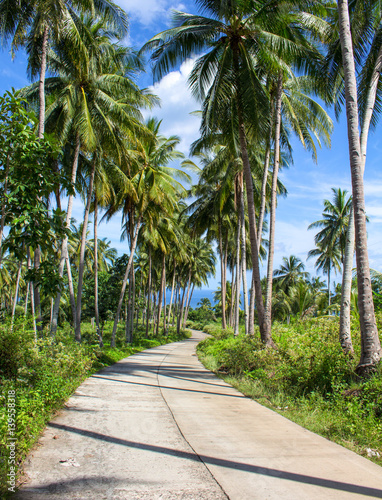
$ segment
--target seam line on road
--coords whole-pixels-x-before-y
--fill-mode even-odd
[[[185,441],[193,452],[209,473],[214,481],[218,485],[222,492],[227,498],[227,500],[230,500],[230,498],[226,492],[216,478],[213,473],[208,466],[201,457],[196,451],[186,437],[182,431],[178,423],[172,410],[163,394],[162,388],[159,381],[159,375],[163,364],[168,356],[176,349],[181,346],[177,345],[166,354],[161,361],[158,366],[156,375],[157,379],[158,387],[162,398],[167,407],[176,426],[180,434]],[[183,341],[181,342],[185,342],[188,340]]]

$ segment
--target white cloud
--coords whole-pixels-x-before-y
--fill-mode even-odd
[[[166,136],[177,135],[181,137],[181,142],[179,148],[185,155],[189,155],[189,149],[192,142],[196,140],[199,136],[200,118],[189,114],[200,108],[200,104],[194,99],[188,87],[188,77],[195,61],[191,59],[181,65],[179,70],[171,72],[151,88],[152,92],[159,96],[161,100],[161,107],[153,109],[151,113],[145,112],[145,116],[154,115],[163,120],[161,129],[161,133]]]
[[[138,2],[135,0],[120,0],[119,4],[128,14],[131,18],[136,19],[145,26],[148,26],[155,22],[157,23],[159,19],[164,20],[167,16],[172,3],[165,0],[141,0]]]

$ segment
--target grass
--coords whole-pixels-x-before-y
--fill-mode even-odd
[[[213,371],[244,394],[306,428],[342,445],[382,465],[382,371],[380,366],[369,378],[362,379],[353,372],[359,356],[360,343],[359,334],[354,327],[355,358],[351,359],[343,355],[338,340],[338,318],[318,318],[288,326],[279,324],[273,325],[273,337],[278,346],[277,350],[265,349],[256,337],[252,338],[241,334],[235,338],[230,332],[223,332],[216,326],[207,328],[208,332],[215,331],[214,337],[204,340],[198,347],[199,358],[207,368]],[[371,458],[370,450],[376,454]]]
[[[20,322],[14,325],[12,332],[7,324],[0,325],[0,481],[0,499],[13,495],[8,490],[7,475],[14,465],[17,480],[22,470],[22,462],[39,437],[46,424],[84,380],[97,371],[139,351],[185,338],[189,335],[183,330],[179,336],[172,328],[168,335],[151,336],[145,339],[143,329],[138,328],[134,333],[134,341],[132,345],[124,345],[124,329],[122,324],[118,327],[116,348],[110,348],[110,342],[112,323],[105,325],[104,339],[105,345],[102,349],[98,346],[96,335],[90,324],[84,323],[82,327],[83,343],[79,344],[73,341],[73,333],[67,324],[58,331],[55,340],[51,339],[47,333],[35,345],[31,325]],[[14,459],[11,445],[15,439]],[[11,397],[15,394],[15,400]]]

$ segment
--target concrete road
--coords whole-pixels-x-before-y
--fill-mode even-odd
[[[25,500],[47,499],[207,500],[294,499],[350,499],[382,498],[382,468],[357,455],[306,430],[247,398],[203,368],[196,357],[195,346],[204,335],[194,331],[192,339],[152,349],[127,358],[87,379],[70,399],[64,411],[48,425],[36,449],[27,460],[25,470],[30,479],[18,493],[17,498]]]

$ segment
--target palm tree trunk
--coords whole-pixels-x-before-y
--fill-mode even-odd
[[[228,250],[228,231],[227,231],[225,239],[225,243],[223,253],[224,251],[224,263],[223,267],[224,275],[223,273],[222,292],[222,298],[224,295],[224,303],[225,309],[227,308],[226,304],[227,290],[227,270]],[[223,305],[223,297],[222,299],[222,307]],[[226,315],[226,310],[225,313]]]
[[[134,236],[131,246],[130,255],[125,272],[120,296],[114,321],[112,334],[111,341],[111,347],[115,347],[115,340],[117,328],[123,302],[125,292],[130,269],[132,265],[133,260],[139,231],[141,224],[142,217],[139,215]]]
[[[237,216],[237,226],[236,249],[236,295],[235,314],[234,331],[234,335],[239,335],[239,320],[240,306],[241,284],[241,271],[240,248],[241,221],[240,212],[238,209]],[[239,196],[240,199],[240,193]]]
[[[134,261],[132,262],[131,271],[132,292],[131,303],[131,313],[130,317],[129,326],[130,331],[129,334],[130,341],[132,344],[133,340],[134,327],[135,307],[135,301],[136,285],[135,276]]]
[[[12,309],[11,324],[11,331],[13,330],[13,326],[15,315],[16,308],[18,297],[19,288],[21,272],[22,268],[22,259],[19,264],[17,274],[15,291]]]
[[[219,242],[219,249],[221,268],[221,292],[222,314],[222,328],[226,330],[226,323],[225,302],[224,284],[223,286],[224,278],[224,258],[223,253],[222,230],[222,225],[221,216],[219,212],[218,219],[218,226],[219,236],[218,234]]]
[[[281,108],[282,102],[283,80],[281,71],[280,70],[278,78],[276,101],[275,130],[275,141],[274,164],[272,180],[270,216],[269,239],[268,261],[267,274],[266,298],[265,305],[265,320],[270,328],[272,315],[273,269],[274,253],[275,231],[277,198],[277,187],[280,158],[280,143],[281,121]]]
[[[183,297],[181,309],[181,322],[182,328],[185,328],[185,304],[187,305],[189,297],[189,295],[191,287],[192,271],[191,267],[190,266],[189,273],[187,288],[187,293],[185,303],[184,300],[184,294]]]
[[[95,306],[95,319],[96,323],[97,335],[99,340],[99,344],[102,349],[103,345],[103,341],[100,329],[99,320],[98,290],[98,229],[98,201],[97,196],[95,193],[94,206],[94,278],[95,282],[94,284]]]
[[[125,319],[125,342],[127,343],[131,343],[130,332],[130,328],[132,309],[131,307],[132,303],[132,283],[133,265],[132,265],[130,270],[129,285],[127,297],[126,307],[125,312],[126,310]]]
[[[66,264],[68,280],[68,286],[70,303],[72,314],[73,323],[73,327],[75,330],[76,322],[76,302],[75,297],[73,280],[69,255],[67,254],[66,260]]]
[[[166,294],[167,287],[166,272],[164,274],[164,283],[163,287],[164,291],[163,297],[164,303],[163,309],[164,307],[163,322],[163,334],[166,335],[167,333],[167,314]]]
[[[272,138],[273,128],[273,115],[274,115],[272,98],[271,97],[270,108],[271,108],[270,113],[269,136],[268,138],[266,151],[264,165],[264,169],[262,181],[261,194],[261,202],[258,221],[258,229],[257,233],[258,237],[258,250],[260,253],[261,239],[262,241],[263,224],[265,212],[266,202],[266,190],[268,178]]]
[[[34,342],[36,346],[37,344],[37,331],[35,318],[34,299],[34,295],[33,284],[31,281],[29,284],[30,289],[31,309],[32,319],[34,334]],[[30,249],[31,248],[27,247],[27,269],[30,270],[31,268],[31,262]]]
[[[246,257],[246,237],[245,218],[245,214],[244,199],[242,195],[240,202],[241,210],[241,221],[242,241],[241,245],[242,261],[243,286],[244,310],[245,330],[245,334],[248,334],[248,319],[249,321],[248,312],[249,307],[248,302],[248,296],[247,279],[246,270],[247,272]]]
[[[174,291],[175,287],[176,267],[176,264],[174,261],[174,267],[172,283],[171,294],[170,302],[169,306],[168,319],[168,324],[170,324],[171,312],[173,300]]]
[[[188,319],[189,310],[193,294],[195,287],[195,283],[193,283],[191,291],[188,302],[186,305],[186,308],[184,320],[184,328],[186,327],[187,317]]]
[[[41,61],[39,83],[39,115],[38,138],[40,139],[44,136],[45,113],[45,77],[46,73],[47,51],[49,28],[47,24],[44,29],[43,36],[41,52]]]
[[[80,139],[78,135],[76,138],[76,144],[72,166],[71,179],[71,184],[74,189],[78,166],[78,162],[80,151]],[[53,316],[51,324],[51,335],[55,335],[57,328],[57,324],[61,295],[61,291],[58,291],[55,299],[53,311]],[[61,249],[61,253],[59,267],[59,276],[63,277],[64,268],[68,255],[68,238],[66,235],[62,242]],[[65,225],[67,229],[69,229],[71,220],[74,198],[74,194],[69,194],[68,201],[66,219]],[[73,321],[75,326],[75,309],[74,307]],[[70,260],[68,268],[70,270]]]
[[[162,311],[163,296],[164,290],[163,292],[164,287],[165,277],[165,255],[163,252],[162,261],[162,268],[160,284],[158,303],[158,311],[157,320],[156,331],[156,335],[159,335],[159,328],[161,315]],[[166,313],[166,311],[164,311],[164,316]]]
[[[0,232],[0,265],[1,267],[2,259],[2,243],[5,223],[6,211],[6,203],[4,203],[3,202],[1,211]],[[10,167],[10,158],[8,153],[6,163],[5,176],[3,184],[3,189],[4,195],[6,195],[8,188],[9,171]]]
[[[150,314],[151,298],[152,275],[152,263],[151,252],[151,248],[149,245],[148,256],[149,263],[148,284],[147,302],[146,315],[146,331],[145,335],[148,339],[149,329]]]
[[[233,49],[233,60],[236,79],[236,83],[238,98],[237,111],[238,115],[239,137],[242,160],[246,187],[250,237],[252,260],[254,275],[256,298],[256,304],[259,321],[260,334],[262,342],[269,346],[274,346],[271,334],[271,324],[266,320],[262,292],[258,248],[258,242],[256,226],[256,220],[254,199],[252,174],[249,159],[243,114],[241,106],[243,101],[241,87],[239,61],[239,49],[237,45]]]
[[[89,183],[87,194],[87,201],[84,214],[84,218],[81,239],[80,253],[79,268],[78,279],[77,298],[76,315],[75,336],[75,340],[80,343],[81,339],[81,324],[82,302],[83,277],[84,273],[85,265],[86,236],[93,188],[96,165],[96,153],[93,153],[92,168]]]
[[[352,195],[355,220],[355,238],[357,269],[358,297],[361,337],[361,356],[356,371],[361,374],[374,368],[381,358],[382,351],[375,320],[368,255],[363,179],[361,149],[358,128],[358,115],[357,88],[348,5],[347,0],[338,0],[339,25],[344,71],[346,107],[352,186]]]
[[[349,219],[343,269],[342,286],[339,335],[341,345],[345,353],[354,354],[351,336],[350,316],[351,312],[351,297],[352,273],[355,244],[354,212],[352,205]],[[372,115],[374,110],[378,85],[382,68],[382,45],[378,53],[370,85],[368,91],[365,109],[365,114],[361,128],[360,143],[362,158],[362,176],[365,169],[368,137]]]
[[[41,301],[39,288],[38,284],[33,283],[34,303],[35,315],[36,313],[37,317],[36,323],[37,325],[37,329],[40,333],[43,329],[42,322],[41,305]],[[34,255],[34,267],[37,271],[40,266],[41,254],[41,250],[39,245],[35,250]]]
[[[328,306],[329,308],[331,304],[331,300],[330,285],[330,267],[329,265],[328,274]]]
[[[249,314],[249,321],[248,319],[249,324],[248,331],[249,335],[254,335],[254,316],[255,298],[254,277],[252,272],[251,287],[250,293]]]
[[[233,327],[233,315],[234,311],[235,297],[236,289],[234,276],[235,270],[234,264],[232,265],[231,276],[231,300],[229,318],[229,323],[230,327]]]

